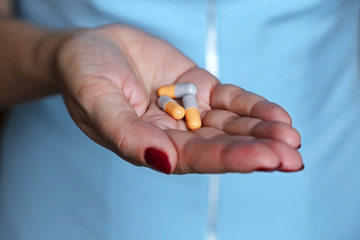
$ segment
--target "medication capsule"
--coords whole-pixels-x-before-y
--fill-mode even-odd
[[[177,120],[181,119],[184,117],[185,113],[185,111],[183,107],[176,102],[176,101],[165,95],[162,95],[158,100],[158,106],[162,109],[172,117]]]
[[[158,96],[166,95],[172,98],[181,98],[187,94],[196,95],[197,91],[197,88],[195,84],[191,83],[182,83],[178,84],[170,85],[163,86],[158,89]]]
[[[195,129],[200,128],[201,126],[201,120],[196,99],[197,98],[193,95],[187,94],[189,95],[185,95],[182,100],[183,101],[183,105],[185,109],[185,115],[187,127],[192,130]]]

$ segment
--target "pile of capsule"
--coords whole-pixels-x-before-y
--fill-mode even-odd
[[[159,97],[158,102],[158,106],[175,119],[178,120],[182,119],[185,116],[187,127],[192,130],[196,129],[201,127],[201,120],[196,99],[197,87],[192,83],[181,83],[179,84],[169,85],[160,87],[157,92]],[[183,107],[176,102],[173,98],[182,98]]]

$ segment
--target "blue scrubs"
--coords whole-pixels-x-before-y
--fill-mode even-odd
[[[298,173],[276,173],[226,174],[218,176],[219,188],[209,183],[209,175],[166,176],[148,169],[133,166],[88,139],[71,120],[60,95],[16,106],[10,112],[0,146],[0,239],[13,240],[104,240],[121,239],[192,240],[207,239],[230,240],[236,239],[257,240],[267,239],[286,240],[353,240],[360,240],[360,158],[359,154],[360,134],[359,121],[360,117],[359,44],[359,0],[251,0],[217,0],[214,8],[215,30],[217,37],[218,75],[222,82],[235,84],[262,95],[284,107],[293,118],[293,124],[302,134],[302,153],[306,169]],[[39,25],[52,28],[93,27],[115,22],[130,24],[162,38],[174,45],[202,67],[206,67],[209,18],[207,0],[186,1],[176,0],[138,0],[126,1],[104,0],[18,0],[19,17]]]

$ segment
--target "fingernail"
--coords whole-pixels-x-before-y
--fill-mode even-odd
[[[302,145],[300,143],[299,146],[298,145],[297,149],[300,149]]]
[[[256,171],[265,172],[273,172],[280,169],[282,165],[281,162],[279,165],[273,168],[267,168],[261,167],[257,169],[256,170]]]
[[[166,174],[170,174],[171,172],[171,167],[167,154],[155,148],[147,148],[145,152],[144,156],[146,163],[150,165],[160,171]]]
[[[305,167],[304,164],[297,170],[278,170],[281,172],[295,172],[304,170]]]
[[[263,172],[273,172],[277,169],[260,168],[259,168],[257,169],[256,170],[256,171]]]

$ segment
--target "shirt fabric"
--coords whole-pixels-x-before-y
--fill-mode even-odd
[[[360,117],[359,44],[359,0],[251,0],[218,0],[214,7],[219,67],[218,78],[224,83],[232,83],[259,94],[284,107],[293,118],[293,125],[302,135],[301,151],[306,169],[297,173],[260,173],[219,175],[218,208],[208,210],[209,175],[165,175],[146,168],[135,167],[88,139],[73,123],[60,95],[19,105],[11,109],[2,135],[0,153],[0,240],[81,240],[156,239],[189,240],[210,239],[208,223],[211,211],[217,212],[214,228],[217,240],[243,239],[250,240],[270,239],[285,240],[344,240],[360,239],[360,159],[359,155],[360,129],[358,125]],[[206,67],[207,19],[208,0],[152,0],[115,1],[111,0],[17,0],[18,16],[37,25],[58,29],[77,27],[95,27],[114,22],[129,24],[168,41],[202,67]]]

